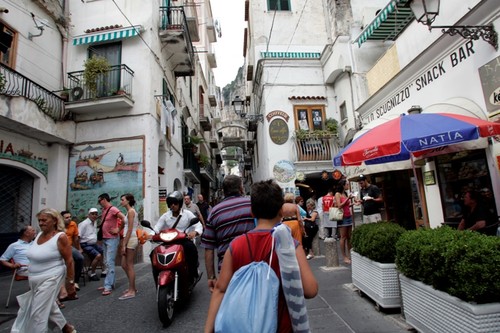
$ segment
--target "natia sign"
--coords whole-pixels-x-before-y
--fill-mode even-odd
[[[419,73],[412,79],[410,83],[398,91],[393,95],[378,106],[371,112],[362,115],[362,119],[366,124],[381,117],[405,101],[411,98],[413,93],[421,91],[429,87],[453,70],[456,70],[460,64],[471,58],[475,54],[474,43],[472,40],[468,41],[453,52],[436,63],[432,67],[428,68],[424,71]]]

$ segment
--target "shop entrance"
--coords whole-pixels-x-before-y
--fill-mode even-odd
[[[417,223],[421,218],[421,214],[415,214],[421,211],[420,204],[414,183],[414,176],[412,170],[400,170],[371,175],[371,183],[379,187],[382,192],[384,203],[381,213],[384,220],[392,221],[397,223],[408,230],[416,229]]]
[[[34,178],[29,174],[19,169],[3,165],[0,165],[0,187],[3,191],[0,191],[0,254],[4,252],[8,245],[18,239],[18,231],[23,227],[31,224],[32,216],[32,203]]]

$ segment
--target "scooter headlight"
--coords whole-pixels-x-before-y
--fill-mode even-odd
[[[171,231],[167,232],[163,232],[159,234],[161,240],[165,242],[169,242],[176,238],[178,234],[178,232],[176,231]]]

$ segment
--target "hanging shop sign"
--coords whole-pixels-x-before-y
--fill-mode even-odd
[[[280,118],[276,118],[271,121],[269,127],[269,135],[271,139],[272,142],[278,145],[282,145],[288,141],[289,134],[289,130],[288,125],[284,120]]]

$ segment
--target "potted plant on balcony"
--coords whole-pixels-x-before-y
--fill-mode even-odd
[[[404,228],[395,223],[382,221],[378,223],[364,224],[354,229],[352,237],[352,248],[351,252],[352,268],[352,277],[353,285],[376,302],[378,308],[399,308],[401,303],[399,288],[398,273],[396,269],[395,260],[396,252],[395,245],[402,234],[406,232]]]
[[[500,237],[486,236],[475,232],[454,230],[447,226],[434,229],[421,229],[408,232],[401,236],[396,245],[396,264],[400,274],[403,308],[406,321],[419,331],[438,332],[450,331],[471,332],[500,332]]]
[[[90,93],[94,96],[97,94],[99,82],[103,84],[106,82],[105,74],[109,72],[111,68],[109,61],[106,58],[95,55],[85,61],[84,66],[83,78],[86,86]]]
[[[200,167],[204,168],[208,166],[210,164],[210,160],[209,156],[208,156],[204,154],[200,154],[198,160],[198,164],[199,162]]]
[[[191,146],[192,149],[195,154],[198,152],[199,147],[198,147],[200,143],[204,142],[204,138],[193,135],[190,135],[189,138],[188,145]]]

